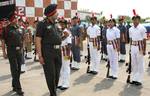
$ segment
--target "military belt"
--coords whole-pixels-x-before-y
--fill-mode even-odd
[[[139,41],[132,41],[131,45],[138,46],[139,45]]]

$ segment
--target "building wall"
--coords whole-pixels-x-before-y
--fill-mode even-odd
[[[15,0],[17,8],[18,12],[17,10],[18,15],[22,16],[24,20],[25,19],[27,19],[27,20],[31,22],[29,23],[35,22],[33,21],[37,19],[38,16],[39,20],[42,20],[44,16],[44,13],[43,15],[45,7],[49,5],[50,4],[58,4],[58,13],[61,18],[62,16],[68,19],[74,16],[77,11],[77,0]]]

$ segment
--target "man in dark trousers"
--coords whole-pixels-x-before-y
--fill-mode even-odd
[[[2,17],[5,18],[9,18],[10,24],[6,27],[5,28],[3,31],[2,36],[2,47],[5,53],[3,54],[6,54],[5,44],[7,48],[7,54],[10,65],[10,69],[12,78],[12,83],[13,91],[15,91],[19,96],[23,96],[24,92],[22,90],[20,82],[21,65],[22,61],[21,62],[22,58],[23,47],[23,43],[22,39],[23,41],[22,33],[19,32],[18,28],[19,28],[17,24],[17,18],[16,18],[14,13],[15,9],[15,4],[11,4],[9,5],[4,7],[0,7],[0,12],[4,11],[3,12],[5,13],[0,15],[1,19]],[[1,15],[6,15],[4,16]],[[8,10],[9,9],[11,10]]]
[[[128,44],[130,40],[129,35],[129,28],[131,27],[130,22],[131,21],[127,21],[126,29],[127,31],[127,42]]]
[[[44,71],[47,84],[50,92],[50,96],[57,96],[56,91],[57,86],[58,84],[60,72],[61,67],[62,63],[61,56],[61,36],[58,30],[57,29],[59,28],[56,28],[55,21],[56,20],[58,15],[57,10],[57,5],[55,4],[51,4],[45,8],[44,14],[46,17],[43,21],[39,22],[37,26],[36,41],[36,47],[40,62],[43,66]]]
[[[73,60],[71,68],[73,70],[79,70],[80,66],[80,60],[81,62],[80,53],[80,38],[81,34],[79,25],[78,24],[78,17],[76,16],[72,18],[72,25],[73,25],[71,29],[72,39],[72,48]]]
[[[104,20],[103,25],[104,26],[101,32],[101,38],[102,36],[101,40],[102,42],[101,41],[102,46],[101,44],[102,48],[101,50],[102,52],[103,58],[102,59],[106,61],[107,61],[107,43],[106,32],[108,28],[108,21],[106,20]]]
[[[120,31],[120,55],[119,53],[120,57],[119,55],[120,59],[119,62],[122,63],[126,62],[125,61],[126,49],[127,35],[127,33],[125,25],[124,24],[123,25],[124,21],[123,17],[120,17],[119,20],[119,24],[118,28]]]

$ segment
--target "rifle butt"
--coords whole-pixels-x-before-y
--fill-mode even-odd
[[[90,70],[90,66],[88,65],[86,74],[87,72],[88,74]]]
[[[130,83],[130,75],[128,75],[126,82],[129,83]]]

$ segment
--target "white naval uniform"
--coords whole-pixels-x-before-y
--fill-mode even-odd
[[[139,50],[139,46],[136,46],[131,44],[131,64],[132,68],[131,66],[132,70],[131,79],[134,81],[142,82],[143,75],[144,71],[144,58],[143,53]],[[133,26],[129,29],[129,35],[132,40],[132,42],[136,41],[140,41],[147,38],[146,35],[146,28],[143,26],[139,24],[136,28]]]
[[[100,57],[100,52],[101,51],[97,50],[97,48],[93,46],[93,42],[92,42],[89,40],[90,53],[90,61],[91,59],[90,63],[91,61],[90,67],[90,71],[94,71],[98,72],[99,71]],[[100,36],[100,27],[99,26],[95,24],[93,27],[92,25],[88,27],[87,32],[88,37],[89,35],[89,39],[91,38],[98,38],[96,37]]]
[[[70,73],[70,59],[68,59],[66,60],[63,55],[63,51],[62,54],[62,66],[60,71],[60,75],[59,82],[58,86],[60,86],[68,88],[69,87]],[[64,46],[72,43],[71,35],[70,30],[69,32],[66,28],[63,32],[68,32],[70,35],[64,40],[62,42],[61,46],[63,47]],[[71,50],[70,51],[71,53]],[[71,57],[71,54],[70,55]]]
[[[118,77],[118,54],[117,50],[113,47],[113,44],[108,44],[107,42],[107,47],[108,57],[110,64],[110,70],[111,68],[110,76],[117,77]],[[113,41],[117,39],[118,38],[120,38],[120,30],[116,27],[112,27],[114,28],[108,28],[106,32],[106,35],[107,41]]]

